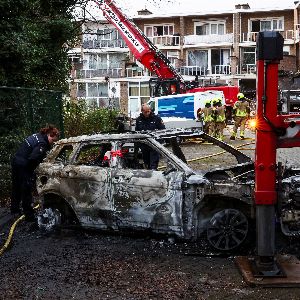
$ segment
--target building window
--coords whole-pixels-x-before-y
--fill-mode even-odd
[[[160,51],[168,58],[174,68],[178,67],[179,53],[179,51],[162,51],[164,50]]]
[[[129,86],[129,97],[132,96],[139,96],[139,87],[138,83],[130,83]]]
[[[84,61],[83,70],[105,70],[110,69],[121,68],[121,64],[122,62],[125,58],[126,54],[122,53],[105,53],[101,54],[84,54]]]
[[[88,58],[89,65],[88,63],[88,69],[97,69],[97,55],[95,54],[90,54]]]
[[[167,24],[163,25],[150,25],[152,26],[146,25],[145,28],[144,32],[146,33],[147,37],[162,36],[173,36],[174,32],[174,25],[170,24]]]
[[[195,25],[194,31],[196,35],[224,35],[225,33],[225,22],[221,22],[221,21],[219,22],[196,22]]]
[[[88,83],[88,90],[87,97],[97,97],[98,95],[97,87],[97,83]]]
[[[230,50],[228,49],[211,49],[211,63],[213,70],[214,68],[218,68],[221,66],[231,65],[230,64]]]
[[[208,51],[206,50],[195,50],[191,51],[188,51],[188,66],[198,66],[207,69],[208,65]]]
[[[141,83],[135,82],[129,82],[129,94],[128,101],[129,99],[128,105],[128,109],[129,115],[134,118],[138,117],[140,113],[142,104],[146,103],[150,98],[150,95],[149,82],[139,82]]]
[[[111,69],[116,68],[120,68],[121,66],[121,62],[125,59],[125,55],[122,53],[110,53],[108,54],[108,58],[109,68]]]
[[[255,47],[244,47],[246,48],[242,48],[242,68],[243,70],[247,70],[250,68],[254,67],[256,64],[256,56]]]
[[[114,40],[118,39],[118,31],[116,29],[112,29],[106,28],[104,29],[98,29],[97,32],[97,40]]]
[[[77,86],[77,97],[80,98],[85,98],[86,96],[86,83],[78,83]]]
[[[77,86],[77,97],[80,98],[85,98],[85,101],[86,99],[88,105],[93,106],[106,106],[106,104],[104,104],[100,105],[103,101],[106,103],[108,98],[108,84],[105,82],[100,82],[98,83],[78,83]]]
[[[284,19],[283,17],[281,18],[273,18],[254,20],[250,20],[250,31],[252,32],[267,31],[274,30],[279,31],[283,31],[284,29]]]

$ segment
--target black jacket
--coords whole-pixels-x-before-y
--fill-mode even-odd
[[[147,118],[141,113],[139,117],[136,119],[136,123],[135,130],[138,131],[154,130],[159,129],[165,129],[165,126],[161,118],[153,113],[152,112],[148,118]]]
[[[17,165],[25,167],[33,171],[44,158],[46,154],[50,149],[50,144],[49,144],[47,135],[42,134],[38,133],[30,136],[25,139],[16,153],[12,161],[12,165]]]

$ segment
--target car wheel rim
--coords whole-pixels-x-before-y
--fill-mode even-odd
[[[45,231],[51,231],[56,227],[60,225],[61,225],[61,214],[58,209],[46,208],[38,215],[38,222],[39,228]]]
[[[248,221],[244,214],[238,210],[232,209],[225,209],[213,215],[208,224],[207,231],[207,237],[210,244],[216,249],[224,251],[232,250],[239,247],[243,242],[247,236],[248,232]]]

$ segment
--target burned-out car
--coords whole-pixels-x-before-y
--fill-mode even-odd
[[[217,140],[201,131],[193,130],[162,130],[147,133],[101,134],[75,137],[58,141],[37,170],[37,187],[41,208],[38,219],[41,228],[47,230],[63,225],[79,225],[84,227],[118,231],[137,230],[176,236],[182,239],[195,240],[205,235],[212,246],[219,250],[231,250],[237,248],[246,240],[250,225],[255,218],[254,199],[254,165],[251,158],[229,145]],[[288,170],[280,180],[279,198],[280,210],[278,214],[286,234],[297,234],[300,216],[300,176],[300,172]],[[157,170],[145,169],[141,149],[145,146],[159,153],[160,158]],[[215,157],[218,153],[226,163],[226,167],[218,166],[212,167]],[[210,154],[203,152],[209,143]],[[216,152],[213,147],[222,147],[222,152]]]

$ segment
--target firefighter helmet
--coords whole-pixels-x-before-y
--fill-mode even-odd
[[[238,92],[237,97],[239,100],[245,98],[244,94],[243,93],[239,93]]]
[[[205,100],[204,105],[205,103],[205,106],[211,105],[211,100]]]
[[[215,98],[212,100],[212,104],[215,105],[219,102],[219,99],[218,98]]]

